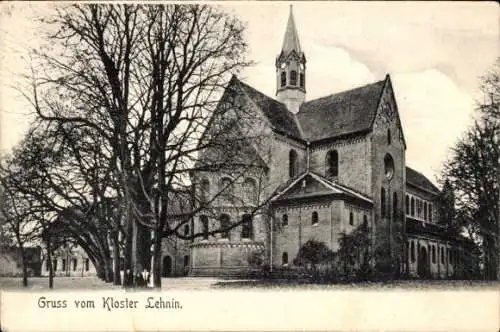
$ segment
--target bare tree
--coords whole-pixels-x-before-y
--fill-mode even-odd
[[[193,192],[190,174],[200,171],[230,170],[241,175],[231,177],[235,182],[245,172],[260,165],[240,157],[248,144],[248,137],[226,135],[238,130],[244,112],[235,112],[237,97],[227,92],[224,101],[218,102],[231,75],[247,64],[244,59],[246,44],[242,35],[244,27],[239,21],[215,7],[194,5],[141,6],[127,5],[92,5],[61,6],[54,16],[45,20],[56,32],[46,37],[52,48],[34,52],[30,92],[25,94],[32,104],[42,122],[46,122],[59,137],[73,137],[58,144],[71,146],[71,160],[77,162],[65,176],[79,174],[80,188],[58,176],[59,183],[52,189],[71,188],[65,195],[66,209],[92,202],[92,208],[111,191],[115,202],[116,224],[106,225],[115,230],[122,228],[126,239],[124,248],[125,270],[134,273],[124,281],[128,285],[134,283],[133,277],[150,263],[149,254],[150,235],[152,231],[155,283],[160,288],[160,270],[161,242],[163,238],[173,236],[181,237],[180,224],[169,222],[169,202],[172,192]],[[97,159],[104,163],[93,170],[99,174],[91,181],[82,179],[86,165],[78,150],[90,152],[93,142],[89,137],[98,137],[99,148],[106,152]],[[217,149],[219,158],[208,158],[197,162],[200,152]],[[104,186],[95,186],[96,178],[105,178],[102,173],[107,171],[113,180]],[[191,216],[210,202],[204,202],[191,211]],[[90,132],[83,141],[79,139],[83,128]],[[89,192],[94,194],[93,199],[83,199]]]
[[[5,171],[10,167],[15,167],[11,160],[6,160],[4,164],[0,167],[0,186],[3,188],[0,196],[0,215],[2,219],[2,235],[6,237],[6,240],[14,240],[10,242],[16,246],[20,255],[21,259],[23,275],[23,286],[28,287],[28,275],[26,249],[26,245],[35,244],[39,234],[39,229],[33,219],[32,211],[34,210],[33,201],[24,195],[16,191]]]
[[[499,260],[500,245],[499,216],[500,207],[499,200],[499,189],[500,151],[498,138],[500,134],[500,119],[498,111],[500,96],[500,90],[498,77],[499,61],[490,73],[482,79],[485,99],[478,104],[480,116],[457,143],[452,150],[452,156],[446,163],[443,170],[443,177],[449,181],[455,197],[456,218],[455,222],[468,231],[474,240],[480,241],[485,261],[485,277],[489,279],[496,279],[500,277]]]

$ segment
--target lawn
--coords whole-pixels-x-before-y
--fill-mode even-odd
[[[184,277],[180,278],[162,278],[162,290],[189,290],[226,289],[230,290],[245,289],[315,289],[348,290],[376,289],[387,290],[391,289],[418,290],[469,290],[473,289],[482,290],[500,289],[500,282],[488,281],[444,280],[400,280],[388,282],[371,282],[336,284],[316,284],[290,279],[253,279],[249,280],[196,277]],[[115,286],[110,283],[106,283],[95,277],[55,277],[54,282],[54,290],[105,290],[120,289],[122,286]],[[0,290],[25,290],[29,291],[48,290],[48,277],[29,278],[27,289],[22,287],[22,278],[0,277]]]

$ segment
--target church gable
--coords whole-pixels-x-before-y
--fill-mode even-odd
[[[378,105],[376,114],[373,120],[372,126],[375,128],[380,126],[385,127],[392,124],[396,127],[398,131],[397,136],[406,149],[406,145],[404,137],[403,130],[394,93],[392,86],[391,80],[389,74],[384,81],[384,85]]]
[[[352,200],[361,201],[365,203],[371,204],[372,200],[368,197],[342,185],[332,182],[317,174],[310,172],[306,172],[301,175],[292,181],[272,198],[271,201],[284,201],[312,197],[317,197],[330,195],[342,198],[348,198]]]
[[[287,190],[280,198],[283,199],[287,199],[303,197],[322,195],[335,194],[341,194],[342,192],[326,185],[322,183],[314,178],[309,174],[305,176]]]

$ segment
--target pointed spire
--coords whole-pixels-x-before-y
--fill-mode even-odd
[[[283,42],[282,49],[282,54],[287,54],[294,50],[299,54],[301,53],[301,50],[297,31],[295,25],[293,14],[292,4],[290,7],[290,11],[287,25]]]

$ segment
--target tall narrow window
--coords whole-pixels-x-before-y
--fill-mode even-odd
[[[257,204],[257,187],[255,183],[255,180],[251,178],[246,178],[243,184],[244,198],[244,202],[251,204]]]
[[[411,199],[411,211],[410,215],[414,217],[415,215],[415,200],[412,196]]]
[[[62,271],[66,271],[66,259],[62,259]]]
[[[290,178],[294,177],[298,174],[296,174],[297,170],[297,153],[296,151],[292,149],[289,153],[289,174]]]
[[[288,216],[287,214],[283,214],[282,219],[282,224],[283,226],[287,226],[288,224]]]
[[[201,217],[200,215],[201,230],[203,235],[203,239],[206,240],[209,238],[209,221],[207,216],[206,215],[202,215]]]
[[[334,177],[338,176],[338,154],[337,150],[331,150],[327,152],[326,159],[326,176],[329,177]]]
[[[405,211],[406,215],[409,215],[410,211],[409,197],[407,194],[405,197]]]
[[[220,180],[219,187],[219,192],[221,193],[221,197],[225,200],[227,201],[231,201],[233,197],[232,184],[231,178],[225,177]]]
[[[387,144],[390,145],[392,141],[391,133],[390,129],[387,129]]]
[[[429,203],[428,208],[429,221],[431,222],[433,221],[432,210],[432,205],[433,204]]]
[[[354,225],[354,218],[352,210],[349,215],[349,225]]]
[[[305,86],[305,77],[304,73],[300,73],[299,77],[300,81],[300,87],[304,88]]]
[[[386,193],[385,188],[381,188],[381,199],[380,203],[381,211],[381,216],[384,217],[386,216]]]
[[[415,262],[416,258],[415,251],[415,245],[413,241],[411,243],[411,252],[410,250],[411,260],[413,262]]]
[[[287,252],[283,252],[282,257],[282,265],[287,265],[288,263],[288,254]]]
[[[427,206],[427,202],[424,202],[423,206],[424,205],[423,211],[424,209],[424,220],[426,220],[427,222],[428,218],[428,213]]]
[[[220,217],[220,227],[222,231],[221,234],[221,238],[224,239],[228,239],[229,237],[229,233],[228,229],[230,226],[230,217],[226,214],[222,214]]]
[[[208,179],[203,179],[201,183],[200,194],[200,199],[202,203],[207,203],[209,199],[210,189],[210,183]]]
[[[398,215],[397,213],[398,211],[398,198],[397,193],[393,193],[393,220],[396,220]]]
[[[432,263],[436,263],[436,247],[434,244],[432,247]]]
[[[441,263],[444,264],[445,262],[445,256],[444,247],[441,247]]]
[[[73,271],[76,271],[77,267],[77,259],[72,259],[73,269]]]
[[[253,236],[253,227],[252,216],[248,214],[244,214],[242,217],[242,227],[241,238],[246,239],[251,239]]]
[[[314,225],[318,224],[318,214],[315,210],[313,213],[312,211],[311,220],[311,224]]]
[[[384,169],[385,175],[388,180],[391,180],[394,174],[394,161],[391,155],[390,154],[386,154],[384,158]]]
[[[285,87],[286,85],[286,73],[284,70],[281,74],[281,87]]]
[[[368,220],[366,215],[363,215],[363,231],[368,231]]]
[[[185,255],[183,259],[183,263],[184,267],[188,267],[189,263],[189,256],[187,255]]]
[[[290,75],[290,85],[295,86],[297,85],[297,72],[295,70],[291,70]]]

